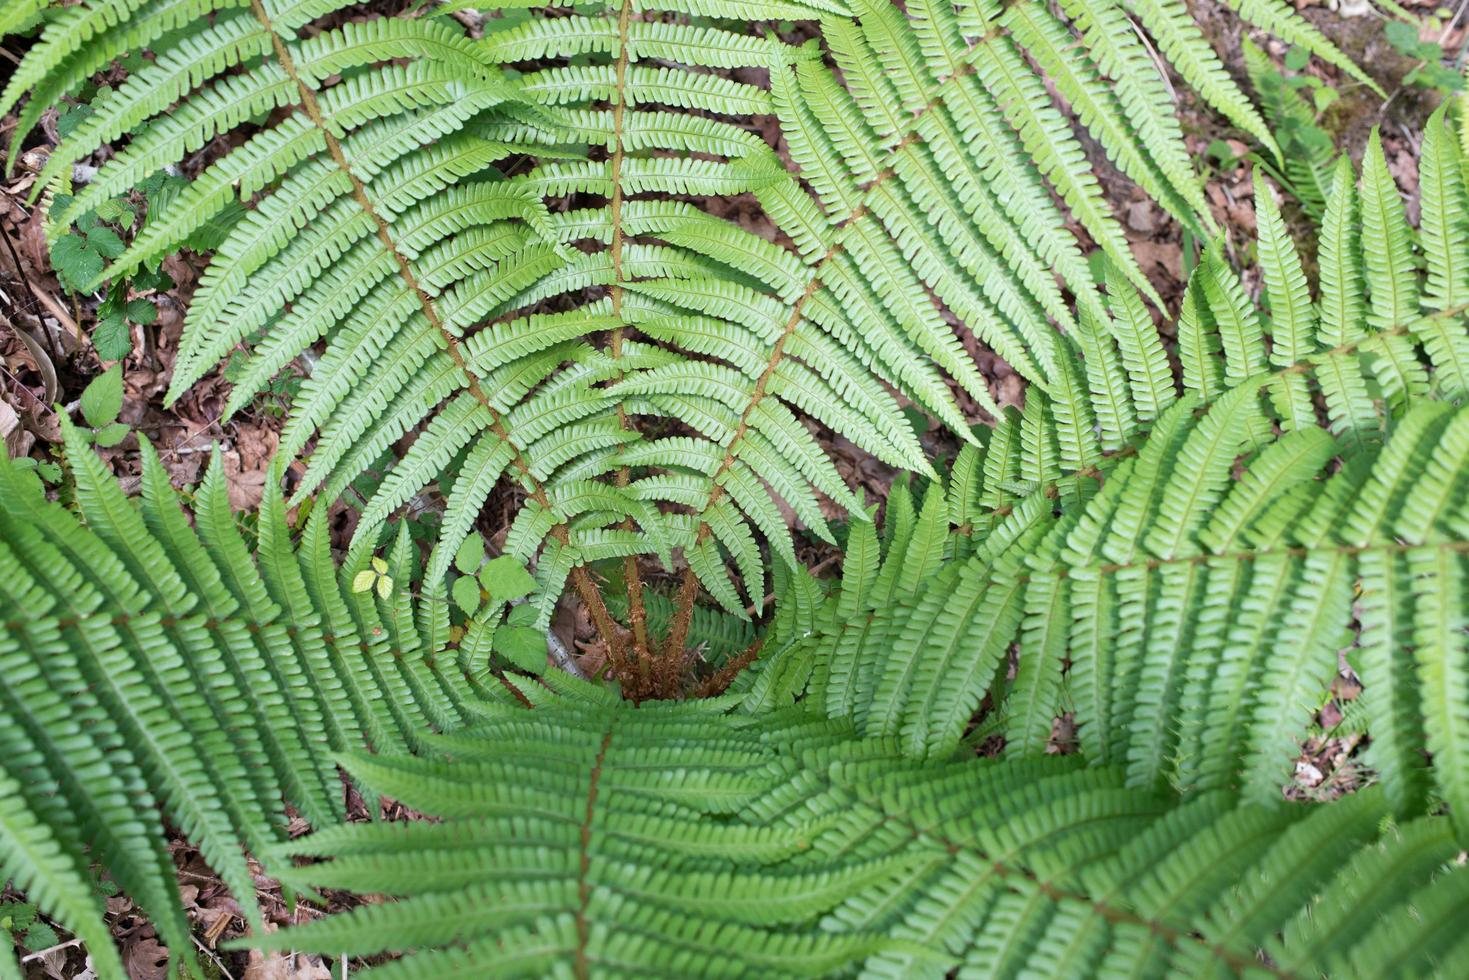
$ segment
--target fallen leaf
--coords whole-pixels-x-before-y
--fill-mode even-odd
[[[229,502],[236,511],[253,511],[262,501],[265,478],[265,469],[247,469],[243,466],[239,453],[231,451],[224,455],[224,466]]]
[[[34,443],[34,436],[23,428],[19,416],[7,402],[0,400],[0,441],[3,441],[5,448],[12,458],[18,458],[26,455]]]
[[[169,974],[169,953],[155,938],[141,938],[127,944],[124,950],[124,959],[128,977],[132,980],[166,980]]]
[[[244,974],[244,980],[331,980],[331,972],[318,958],[299,954],[292,957],[276,952],[263,953],[252,950]]]

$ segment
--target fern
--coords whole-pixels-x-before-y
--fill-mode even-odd
[[[1207,257],[1189,286],[1196,305],[1178,330],[1186,380],[1192,351],[1204,351],[1181,398],[1149,424],[1145,437],[1110,451],[1084,414],[1098,393],[1076,391],[1070,403],[1035,398],[992,433],[983,452],[964,451],[948,488],[930,489],[919,513],[902,493],[890,503],[889,539],[880,546],[871,530],[851,550],[839,595],[801,600],[802,612],[782,635],[801,636],[743,684],[760,703],[782,703],[801,693],[870,734],[896,737],[914,755],[951,753],[984,698],[1003,709],[1002,732],[1021,751],[1044,749],[1057,716],[1072,710],[1088,757],[1124,766],[1132,783],[1198,789],[1238,784],[1257,804],[1277,800],[1302,733],[1337,672],[1339,651],[1365,684],[1364,709],[1372,722],[1371,762],[1398,812],[1418,812],[1427,789],[1424,757],[1451,758],[1466,750],[1464,718],[1447,704],[1464,669],[1463,566],[1469,416],[1431,396],[1463,402],[1462,358],[1469,338],[1462,309],[1426,299],[1423,282],[1447,279],[1469,242],[1424,234],[1423,276],[1374,137],[1364,164],[1361,204],[1343,166],[1326,216],[1320,320],[1266,184],[1257,183],[1265,291],[1275,313],[1267,322],[1248,304],[1228,269]],[[1452,762],[1433,788],[1459,812],[1469,806]],[[1441,162],[1454,144],[1436,116],[1425,145]],[[1006,678],[1011,649],[1019,651],[1014,679]],[[935,548],[952,524],[962,535]],[[1437,192],[1451,197],[1461,177]]]
[[[814,976],[866,970],[917,976],[1033,970],[1052,976],[1142,972],[1454,973],[1463,959],[1462,788],[1465,784],[1462,575],[1469,473],[1469,410],[1413,399],[1384,440],[1342,449],[1320,425],[1256,435],[1261,449],[1235,478],[1233,456],[1271,403],[1258,380],[1228,391],[1201,415],[1193,392],[1158,417],[1140,448],[1061,477],[1055,450],[1033,473],[1057,489],[1031,489],[993,453],[1013,433],[1019,456],[1056,438],[1063,417],[1041,401],[995,433],[983,471],[974,450],[917,505],[901,483],[889,499],[883,536],[867,521],[852,525],[841,587],[829,597],[806,575],[785,585],[764,668],[726,698],[683,705],[622,703],[617,692],[550,672],[538,680],[504,676],[492,660],[500,606],[479,610],[457,643],[435,603],[413,603],[406,533],[392,546],[388,595],[345,588],[369,566],[365,539],[334,569],[319,518],[294,553],[279,496],[268,497],[255,564],[237,534],[216,467],[199,491],[193,531],[150,453],[140,510],[124,499],[75,432],[67,433],[83,526],[9,463],[0,464],[0,582],[29,612],[4,628],[0,783],[11,789],[0,825],[0,870],[87,942],[104,975],[121,976],[84,875],[95,857],[156,916],[173,948],[188,950],[160,828],[142,817],[156,800],[247,902],[254,882],[230,876],[246,845],[291,890],[348,889],[400,898],[248,943],[334,954],[411,953],[379,969],[388,976],[751,972]],[[1319,698],[1349,616],[1326,598],[1362,581],[1362,646],[1394,658],[1387,689],[1364,672],[1368,733],[1401,761],[1397,779],[1325,807],[1286,807],[1278,790],[1291,704]],[[975,711],[964,691],[985,680],[1006,724],[1046,719],[1069,689],[1093,767],[1075,759],[1026,759],[1036,740],[1015,736],[1004,759],[958,761],[957,740],[914,754],[914,732],[946,738]],[[361,786],[445,819],[436,823],[341,826],[331,760],[340,757]],[[1150,610],[1133,625],[1073,630],[1085,584],[1116,581],[1112,608]],[[1250,588],[1281,567],[1291,616],[1271,617]],[[1177,568],[1199,569],[1214,605],[1168,599]],[[283,843],[282,801],[311,813],[319,833]],[[1160,734],[1180,741],[1208,732],[1204,755],[1156,751]],[[1235,615],[1224,648],[1203,641],[1219,610]],[[1454,818],[1424,816],[1428,775]],[[1253,626],[1276,627],[1268,664],[1247,636]],[[1019,671],[1005,684],[1004,654],[1019,626]],[[1173,652],[1172,684],[1157,684],[1159,647]],[[1077,636],[1111,661],[1086,663]],[[1139,764],[1165,759],[1167,781]],[[1115,549],[1135,550],[1131,576]],[[1345,466],[1321,477],[1333,451]]]
[[[1115,768],[1084,769],[1060,760],[913,762],[883,740],[856,739],[847,725],[790,712],[756,717],[722,714],[708,703],[634,710],[575,687],[528,712],[507,704],[496,721],[439,741],[448,761],[356,757],[348,763],[359,779],[444,822],[334,829],[291,843],[281,853],[330,858],[286,873],[293,885],[386,891],[400,898],[262,939],[260,945],[356,954],[414,950],[371,976],[722,975],[837,976],[857,971],[908,976],[991,976],[1022,970],[1048,976],[1102,976],[1124,970],[1168,975],[1453,973],[1463,963],[1462,908],[1467,886],[1446,821],[1430,818],[1392,825],[1381,793],[1372,789],[1325,807],[1266,810],[1215,792],[1181,801],[1128,788]]]
[[[692,607],[701,590],[735,615],[764,594],[768,568],[760,544],[795,569],[782,501],[817,535],[830,538],[819,497],[864,512],[800,419],[810,417],[892,465],[929,472],[892,389],[969,438],[950,380],[993,416],[999,411],[944,309],[1041,389],[1070,384],[1078,363],[1065,338],[1107,315],[1067,216],[1104,250],[1122,277],[1156,301],[1099,189],[1073,129],[1031,66],[1039,66],[1119,169],[1196,232],[1213,230],[1160,73],[1132,22],[1135,17],[1206,101],[1268,142],[1266,128],[1177,2],[1077,0],[1060,5],[912,4],[716,0],[645,11],[629,3],[527,18],[474,42],[439,17],[371,20],[315,31],[340,0],[98,0],[56,12],[0,98],[5,109],[30,92],[13,139],[25,137],[43,109],[123,51],[150,47],[157,57],[101,101],[86,124],[57,148],[39,186],[65,186],[70,166],[106,142],[129,141],[59,216],[59,229],[100,201],[225,132],[251,124],[253,135],[202,172],[106,272],[114,277],[160,258],[236,197],[256,205],[222,243],[189,311],[171,398],[241,342],[252,351],[228,405],[235,411],[308,346],[327,347],[292,409],[281,451],[312,454],[297,500],[318,489],[333,498],[410,430],[417,439],[366,506],[362,526],[369,535],[426,484],[449,487],[443,537],[425,580],[438,583],[495,482],[506,475],[528,494],[510,541],[514,555],[537,566],[543,622],[570,577],[618,661],[631,654],[585,569],[600,560],[624,560],[632,654],[652,656],[635,556],[682,557],[687,568],[663,650],[681,657]],[[813,49],[705,23],[710,18],[815,20],[837,72]],[[1354,72],[1335,48],[1278,4],[1244,2],[1238,12]],[[701,202],[752,193],[791,245],[780,247],[700,208]],[[797,173],[737,120],[774,115]],[[737,68],[766,69],[768,87],[711,73]],[[494,167],[521,152],[535,165],[507,180]]]
[[[354,593],[346,586],[372,556],[359,547],[339,570],[332,558],[325,519],[308,522],[299,548],[293,545],[279,494],[267,494],[254,561],[231,513],[218,454],[194,497],[192,528],[157,457],[144,442],[141,507],[126,498],[79,432],[65,429],[78,514],[45,500],[38,480],[6,460],[0,463],[0,588],[8,612],[0,636],[0,774],[6,811],[0,819],[0,879],[11,879],[84,940],[101,974],[122,976],[87,869],[98,860],[158,926],[159,935],[186,965],[193,955],[160,815],[195,843],[259,928],[245,848],[259,855],[285,838],[285,804],[319,826],[344,818],[343,794],[331,753],[366,747],[379,751],[409,751],[433,730],[457,727],[473,716],[488,662],[468,659],[493,632],[501,607],[489,605],[471,625],[457,656],[442,653],[448,622],[436,622],[406,591],[414,564],[406,534],[399,534],[388,554],[399,588],[386,597]]]
[[[299,498],[331,500],[410,432],[338,562],[322,515],[295,529],[272,478],[253,548],[236,528],[217,460],[185,512],[146,442],[141,502],[128,501],[70,426],[71,511],[11,462],[0,463],[0,587],[11,610],[0,633],[0,872],[85,943],[99,976],[122,977],[90,878],[97,863],[140,903],[185,971],[197,971],[163,823],[193,842],[247,911],[251,946],[394,958],[380,976],[1345,974],[1463,973],[1469,797],[1469,509],[1469,203],[1461,150],[1438,112],[1423,139],[1421,227],[1410,228],[1375,136],[1358,177],[1344,157],[1330,174],[1314,264],[1302,260],[1266,181],[1257,175],[1262,310],[1216,244],[1206,247],[1175,322],[1177,373],[1147,305],[1155,304],[1063,108],[1126,175],[1194,232],[1214,231],[1144,33],[1195,92],[1269,147],[1271,135],[1177,0],[978,4],[718,0],[531,14],[475,40],[437,15],[351,21],[341,0],[99,0],[64,8],[26,0],[0,14],[4,31],[45,25],[0,100],[20,110],[16,147],[48,106],[129,49],[155,53],[53,155],[37,189],[69,191],[72,164],[117,143],[94,180],[57,209],[56,228],[225,133],[239,137],[145,226],[107,275],[153,263],[235,202],[244,202],[191,306],[172,396],[241,344],[250,352],[233,408],[310,346],[325,345],[284,432],[282,461],[311,451]],[[525,492],[501,560],[535,565],[541,626],[570,580],[601,633],[618,690],[547,671],[519,613],[480,593],[462,547],[492,486],[506,476]],[[1289,805],[1280,789],[1343,661],[1364,683],[1351,725],[1366,736],[1375,785],[1327,806]],[[396,897],[266,936],[250,858],[308,902],[325,888]],[[880,527],[812,436],[815,422],[927,483],[894,485]],[[823,584],[799,566],[784,507],[829,542],[826,502],[849,512],[840,582]],[[405,528],[376,556],[395,511],[433,482],[446,488],[444,530],[422,570]],[[1030,383],[1022,412],[997,408],[954,323],[1012,363]],[[1349,63],[1283,3],[1234,0],[1239,15],[1351,72]],[[443,819],[402,825],[345,823],[339,762],[359,787]],[[936,417],[965,441],[946,481],[925,459],[900,398]],[[764,238],[710,212],[712,201],[748,193],[781,234]],[[748,25],[757,19],[813,21],[821,43],[797,48]],[[686,566],[674,595],[643,588],[638,558]],[[689,687],[689,644],[708,646],[703,702],[658,702]],[[621,560],[627,600],[604,601],[588,569]],[[1076,723],[1077,753],[1046,759],[1061,715]],[[999,421],[972,433],[950,384]],[[770,579],[777,612],[763,629],[745,623]],[[773,116],[787,159],[741,123]],[[303,815],[315,833],[287,841],[286,813]],[[1103,253],[1096,276],[1068,219]],[[768,84],[726,78],[733,68],[765,69]]]

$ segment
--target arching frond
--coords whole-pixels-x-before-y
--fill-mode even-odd
[[[194,495],[192,528],[155,453],[144,443],[141,508],[128,500],[82,437],[68,428],[67,441],[78,515],[45,500],[39,481],[6,459],[0,463],[0,587],[7,613],[0,635],[0,781],[7,787],[0,833],[0,877],[14,882],[86,942],[99,973],[122,977],[88,868],[98,861],[147,913],[181,963],[192,963],[193,953],[161,817],[192,841],[237,897],[250,923],[260,925],[245,848],[258,855],[285,838],[285,804],[319,826],[343,819],[343,796],[332,753],[353,749],[408,750],[432,730],[459,727],[470,717],[487,665],[442,653],[431,619],[414,624],[408,539],[401,534],[389,553],[398,586],[381,594],[353,591],[349,584],[372,556],[365,551],[340,570],[330,554],[325,520],[309,522],[301,546],[293,546],[278,492],[268,491],[254,548],[248,546],[231,511],[218,456]],[[488,609],[461,649],[469,650],[494,628],[500,609]]]
[[[1382,795],[1373,789],[1320,809],[1270,810],[1210,792],[1184,803],[1126,788],[1118,769],[1080,769],[1056,759],[1019,763],[973,760],[915,764],[884,741],[854,739],[848,726],[798,713],[729,717],[700,704],[631,709],[603,704],[579,690],[529,711],[507,705],[493,722],[439,742],[449,762],[356,757],[348,763],[359,779],[444,822],[341,828],[304,838],[282,852],[330,859],[293,870],[286,879],[301,886],[383,890],[398,898],[267,937],[260,944],[338,954],[411,953],[370,973],[374,977],[652,973],[830,976],[864,972],[917,977],[984,976],[1027,969],[1048,976],[1105,977],[1121,970],[1189,976],[1246,972],[1353,974],[1364,964],[1405,974],[1460,963],[1466,951],[1455,908],[1466,894],[1455,841],[1441,817],[1391,826]]]

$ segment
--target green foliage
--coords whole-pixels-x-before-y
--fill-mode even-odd
[[[951,754],[986,698],[1009,745],[1023,752],[1044,750],[1058,716],[1071,712],[1085,756],[1125,767],[1130,783],[1192,791],[1229,785],[1261,804],[1277,799],[1304,731],[1343,661],[1361,680],[1373,739],[1369,760],[1399,813],[1420,813],[1429,787],[1425,758],[1454,759],[1469,751],[1457,690],[1469,668],[1463,585],[1469,539],[1469,413],[1464,408],[1469,347],[1464,306],[1430,284],[1458,279],[1469,249],[1457,152],[1439,114],[1429,126],[1423,170],[1431,200],[1448,206],[1426,215],[1419,255],[1374,136],[1357,189],[1345,164],[1339,168],[1321,247],[1321,288],[1315,304],[1266,183],[1256,184],[1267,319],[1246,302],[1230,270],[1207,257],[1191,281],[1178,333],[1185,391],[1149,395],[1148,406],[1173,402],[1109,449],[1111,418],[1139,418],[1138,391],[1074,391],[1070,400],[1036,397],[956,462],[950,487],[930,489],[919,509],[901,492],[889,501],[887,539],[857,528],[837,594],[790,601],[768,649],[781,651],[742,683],[760,704],[783,704],[800,694],[869,734],[896,738],[911,756]],[[1431,786],[1463,818],[1469,795],[1451,762]]]
[[[46,949],[58,943],[57,934],[48,924],[41,920],[36,906],[25,902],[0,902],[0,934],[6,937],[11,944],[27,951],[37,951]]]
[[[150,203],[148,223],[101,274],[124,278],[247,201],[253,208],[227,224],[189,311],[170,395],[175,397],[242,342],[251,354],[233,373],[232,412],[251,402],[301,352],[324,340],[326,350],[294,400],[280,450],[291,457],[315,443],[297,499],[317,491],[334,499],[410,430],[418,438],[370,498],[361,520],[369,535],[429,483],[449,488],[440,542],[425,580],[438,584],[495,482],[505,476],[527,494],[508,550],[537,571],[543,624],[568,577],[604,559],[683,553],[696,584],[737,617],[765,594],[766,554],[797,568],[783,504],[819,537],[831,538],[818,501],[822,494],[860,518],[864,510],[801,419],[818,421],[884,462],[925,473],[930,469],[894,392],[969,439],[951,382],[991,416],[999,412],[953,320],[1041,389],[1067,384],[1068,340],[1108,315],[1069,219],[1103,250],[1124,280],[1155,299],[1081,149],[1084,129],[1121,171],[1201,237],[1214,229],[1150,42],[1205,101],[1271,148],[1272,136],[1179,0],[1068,0],[1059,5],[818,0],[672,0],[655,10],[597,3],[550,15],[513,8],[473,41],[448,17],[340,21],[346,0],[98,0],[56,10],[0,98],[7,110],[28,94],[13,140],[23,140],[44,110],[125,52],[153,51],[121,84],[98,92],[48,163],[37,188],[66,185],[71,165],[108,143],[119,149],[57,217],[59,230],[148,176],[236,130],[240,137],[170,200]],[[1363,78],[1312,26],[1275,0],[1235,0],[1238,15]],[[752,194],[786,245],[714,216],[712,204]],[[828,57],[750,27],[759,21],[815,23]],[[744,123],[753,116],[774,116],[795,171]],[[708,71],[753,70],[769,74],[765,85]],[[77,278],[99,279],[95,260]]]
[[[748,619],[733,615],[713,607],[701,606],[694,609],[687,635],[686,646],[705,662],[716,666],[751,647],[757,637],[757,626]],[[665,635],[674,614],[674,602],[668,595],[648,589],[642,596],[649,632],[654,635]],[[610,611],[620,618],[627,616],[627,600],[618,594],[616,576],[609,576],[613,581],[609,587],[608,606]]]
[[[1300,73],[1303,64],[1288,57],[1283,73],[1260,48],[1245,37],[1241,43],[1247,74],[1260,99],[1261,108],[1280,148],[1279,156],[1266,153],[1252,155],[1256,165],[1265,168],[1302,206],[1313,219],[1320,221],[1330,192],[1332,170],[1338,154],[1335,140],[1320,124],[1321,116],[1336,99],[1336,91],[1323,86],[1317,77]]]
[[[739,0],[509,12],[476,41],[443,16],[349,20],[343,0],[19,0],[0,11],[0,32],[46,25],[2,95],[21,141],[46,109],[129,51],[128,79],[85,100],[37,187],[55,195],[57,244],[82,288],[124,280],[180,247],[217,246],[188,314],[172,396],[241,345],[230,408],[245,406],[306,349],[325,344],[292,400],[281,463],[314,446],[297,500],[318,500],[296,543],[274,471],[249,545],[229,507],[218,457],[185,511],[145,440],[141,501],[127,500],[88,445],[117,424],[122,372],[113,366],[82,397],[93,440],[64,421],[74,511],[50,501],[32,472],[0,462],[0,592],[8,611],[0,632],[0,875],[85,944],[100,977],[122,977],[91,868],[98,864],[147,911],[183,969],[197,969],[163,825],[193,842],[246,910],[255,945],[394,959],[373,971],[384,978],[507,975],[1410,975],[1469,972],[1463,851],[1469,826],[1469,195],[1461,149],[1436,113],[1422,143],[1422,225],[1411,228],[1375,136],[1362,163],[1275,157],[1281,178],[1316,187],[1322,221],[1313,264],[1303,260],[1264,178],[1256,175],[1262,310],[1216,244],[1204,249],[1165,348],[1142,277],[1060,101],[1125,175],[1201,237],[1213,230],[1146,34],[1181,79],[1274,154],[1274,138],[1177,0],[978,3]],[[677,599],[638,587],[634,561],[621,565],[633,628],[668,624],[675,667],[690,638],[715,665],[761,656],[726,695],[690,704],[623,704],[616,691],[548,670],[544,625],[568,577],[678,550],[690,569]],[[1280,789],[1336,673],[1346,667],[1363,681],[1353,720],[1378,784],[1328,805],[1290,805]],[[335,888],[397,898],[265,936],[249,857],[306,900]],[[880,529],[811,433],[812,420],[927,484],[893,486]],[[840,583],[820,583],[798,565],[787,514],[833,542],[821,495],[849,511]],[[351,547],[333,558],[327,505],[413,432],[415,441],[370,493]],[[1311,26],[1278,0],[1231,0],[1244,20],[1355,73]],[[953,320],[1028,380],[1024,411],[999,411]],[[473,523],[502,476],[526,493],[501,555],[490,559]],[[217,141],[197,177],[149,200],[145,225],[116,202],[145,178]],[[346,824],[339,762],[374,807],[381,793],[442,821]],[[925,458],[904,401],[956,431],[966,444],[943,481]],[[433,482],[447,506],[425,565],[396,511]],[[762,238],[708,205],[748,193],[780,234]],[[812,21],[821,42],[797,47],[749,24]],[[115,153],[69,201],[70,168],[110,143]],[[762,633],[745,621],[770,576],[778,610]],[[1046,758],[1060,715],[1075,723],[1076,753]],[[788,158],[749,131],[752,116],[774,117]],[[955,389],[998,420],[972,432]],[[686,615],[700,586],[724,608]],[[106,322],[138,315],[116,292]],[[288,842],[288,811],[316,832]],[[760,84],[708,70],[764,69]]]
[[[94,211],[80,217],[75,223],[76,229],[57,238],[52,242],[50,256],[53,267],[63,286],[72,292],[83,291],[98,279],[110,260],[117,258],[125,251],[125,245],[118,232],[104,222]]]
[[[799,636],[745,683],[753,703],[780,705],[797,695],[918,757],[946,757],[955,751],[985,698],[1000,714],[997,729],[1016,754],[1045,751],[1056,719],[1070,711],[1084,756],[1124,768],[1129,785],[1197,792],[1228,786],[1262,807],[1280,802],[1304,734],[1344,661],[1360,678],[1372,742],[1368,760],[1398,813],[1422,813],[1428,785],[1460,815],[1469,809],[1459,761],[1469,749],[1459,691],[1469,670],[1463,578],[1469,571],[1469,411],[1425,400],[1397,419],[1385,444],[1349,448],[1315,425],[1272,436],[1269,386],[1252,384],[1232,390],[1201,416],[1197,397],[1187,397],[1163,416],[1139,451],[1092,475],[1028,494],[948,540],[952,507],[985,508],[935,485],[917,516],[899,499],[885,546],[872,537],[851,552],[840,589],[822,604],[791,613],[774,635]],[[979,474],[968,474],[982,499],[994,490]]]
[[[1388,21],[1384,28],[1384,36],[1398,53],[1420,62],[1403,79],[1403,83],[1437,90],[1446,95],[1463,91],[1465,87],[1464,77],[1457,71],[1444,64],[1445,52],[1439,43],[1422,39],[1417,24],[1402,20]]]
[[[321,920],[251,944],[350,954],[411,951],[368,974],[380,978],[472,976],[826,976],[985,977],[1028,971],[1041,976],[1177,975],[1456,975],[1469,952],[1461,926],[1469,884],[1446,820],[1425,817],[1395,825],[1377,789],[1320,807],[1261,808],[1217,792],[1179,798],[1128,788],[1120,770],[1059,759],[913,761],[889,741],[855,738],[849,725],[793,711],[755,716],[725,714],[708,703],[630,707],[561,680],[565,696],[526,686],[534,711],[506,704],[484,725],[436,741],[440,758],[353,757],[346,762],[359,780],[443,822],[336,828],[291,842],[280,854],[329,858],[282,873],[294,887],[385,891],[400,899]]]
[[[105,267],[125,251],[124,235],[133,230],[140,211],[131,198],[139,197],[142,207],[152,212],[160,206],[162,192],[181,180],[160,173],[148,178],[133,190],[98,203],[96,207],[77,216],[66,231],[54,227],[50,253],[52,265],[63,288],[72,293],[84,293],[95,287]],[[97,325],[91,338],[98,358],[103,361],[118,361],[132,351],[131,324],[148,326],[157,320],[157,308],[148,298],[129,298],[132,293],[171,288],[172,279],[157,267],[161,262],[161,256],[150,267],[134,270],[129,276],[104,284],[97,312]],[[91,115],[90,106],[78,105],[60,117],[56,128],[65,137]],[[66,212],[75,198],[69,193],[55,193],[50,206],[52,216]]]
[[[1054,403],[1007,423],[916,503],[900,485],[879,538],[868,521],[853,525],[841,587],[829,597],[807,577],[783,589],[768,662],[741,694],[690,704],[621,704],[615,692],[550,672],[535,682],[490,671],[495,620],[473,621],[456,644],[440,606],[348,585],[364,573],[412,581],[406,534],[379,560],[361,543],[333,568],[320,518],[293,550],[278,495],[268,496],[255,563],[239,538],[215,468],[198,492],[193,530],[150,454],[140,509],[127,503],[74,431],[68,444],[84,526],[8,465],[0,465],[0,586],[29,614],[0,633],[5,710],[0,870],[88,944],[103,976],[118,976],[85,874],[94,857],[155,916],[173,948],[187,950],[153,803],[197,843],[250,907],[242,843],[292,890],[349,889],[399,898],[249,943],[346,955],[409,952],[374,972],[381,977],[724,972],[815,977],[866,970],[908,976],[1146,972],[1225,976],[1263,962],[1276,972],[1372,976],[1463,968],[1461,829],[1429,811],[1421,788],[1428,773],[1456,818],[1466,807],[1464,589],[1469,471],[1469,410],[1417,399],[1394,414],[1385,441],[1342,447],[1318,425],[1250,432],[1274,403],[1258,377],[1220,395],[1202,415],[1197,391],[1162,412],[1141,444],[1068,477],[1036,463],[1040,489],[1009,467],[1065,431]],[[1321,597],[1362,581],[1360,650],[1396,658],[1383,687],[1365,670],[1368,733],[1406,765],[1376,787],[1323,807],[1286,806],[1267,755],[1289,762],[1288,741],[1343,644],[1341,609]],[[941,741],[976,705],[956,705],[965,680],[995,678],[994,708],[1006,718],[1048,721],[1068,689],[1082,728],[1082,756],[1051,759],[1020,724],[1002,760],[973,760],[952,738],[914,753],[914,725],[896,725],[894,671],[913,676]],[[1107,670],[1077,657],[1078,588],[1125,579],[1111,602],[1134,626],[1112,625]],[[386,794],[443,822],[342,825],[332,759],[340,757],[364,792]],[[280,802],[298,805],[320,832],[284,843]],[[779,681],[804,657],[806,698],[782,708]],[[1181,741],[1207,730],[1204,755],[1152,750],[1158,736]],[[1004,682],[1005,631],[1019,623],[1018,672]],[[518,571],[502,560],[487,589],[519,590]],[[1170,569],[1197,569],[1199,589],[1179,597]],[[1275,607],[1259,608],[1257,583],[1279,570]],[[474,549],[461,549],[461,571],[491,568]],[[1230,642],[1208,646],[1225,611]],[[1101,693],[1088,704],[1078,680],[1090,676]],[[1131,572],[1117,560],[1117,547],[1137,549]],[[1244,640],[1267,632],[1268,658]],[[1219,658],[1192,656],[1184,634]],[[1162,759],[1168,780],[1139,764]],[[1103,563],[1086,565],[1087,538]],[[1400,570],[1376,578],[1374,560]]]
[[[449,621],[433,619],[401,589],[379,598],[346,587],[371,558],[362,546],[339,568],[331,559],[325,519],[308,521],[301,546],[292,545],[278,492],[268,492],[253,559],[230,510],[218,455],[194,497],[192,528],[154,452],[145,443],[141,507],[126,499],[80,432],[66,428],[77,515],[46,501],[35,475],[0,461],[0,596],[7,611],[0,639],[0,873],[85,943],[101,976],[121,977],[89,868],[99,861],[150,917],[179,962],[192,962],[192,948],[166,843],[164,820],[198,846],[258,928],[253,879],[242,847],[260,855],[284,838],[286,804],[320,827],[344,817],[341,785],[331,754],[351,749],[404,750],[418,746],[424,734],[464,724],[486,675],[494,612],[468,622],[459,653],[444,649]],[[401,533],[389,551],[393,574],[407,586],[417,566]]]
[[[123,379],[121,367],[115,364],[91,381],[83,391],[79,401],[83,418],[92,431],[88,434],[91,440],[100,446],[107,447],[115,445],[128,435],[129,427],[118,420],[123,400]]]

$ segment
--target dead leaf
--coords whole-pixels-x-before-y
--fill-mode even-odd
[[[244,980],[331,980],[331,972],[318,958],[299,954],[292,957],[276,952],[262,953],[252,949],[244,974]]]
[[[1152,205],[1147,202],[1137,202],[1130,205],[1127,209],[1126,218],[1128,226],[1137,232],[1150,233],[1155,231],[1157,227],[1156,211]]]
[[[136,941],[128,943],[124,950],[124,959],[128,977],[132,980],[166,980],[169,973],[169,953],[155,938],[141,938]]]
[[[39,373],[42,377],[45,390],[45,400],[47,404],[54,403],[59,396],[60,386],[54,365],[49,355],[35,338],[8,319],[1,318],[21,341]]]
[[[19,458],[28,454],[34,442],[34,436],[23,428],[19,416],[6,401],[0,400],[0,441],[3,441],[5,448],[11,458]]]
[[[229,500],[232,507],[240,511],[251,511],[258,507],[262,499],[265,480],[265,469],[246,469],[242,464],[239,452],[232,451],[225,454],[223,459]]]

